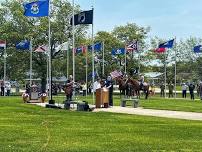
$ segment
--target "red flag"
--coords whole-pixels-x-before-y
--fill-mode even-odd
[[[164,53],[166,50],[166,48],[158,48],[154,50],[156,51],[154,52],[159,53]]]

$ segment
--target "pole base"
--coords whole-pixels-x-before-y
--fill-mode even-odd
[[[49,104],[55,104],[55,100],[49,100]]]
[[[46,104],[45,107],[48,108],[61,109],[63,109],[61,107],[54,104]]]

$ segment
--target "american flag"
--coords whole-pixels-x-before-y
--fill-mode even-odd
[[[138,49],[138,42],[136,41],[134,42],[133,42],[128,45],[127,45],[126,49],[129,51],[139,50]]]
[[[75,48],[75,54],[77,54],[81,53],[85,54],[87,49],[86,46],[80,46],[82,47]]]
[[[0,48],[5,49],[6,47],[6,41],[0,40]]]
[[[113,79],[119,77],[123,75],[121,71],[118,71],[116,70],[110,73],[110,74]]]
[[[39,46],[34,52],[46,52],[48,50],[48,46],[46,45],[41,45],[43,46]]]

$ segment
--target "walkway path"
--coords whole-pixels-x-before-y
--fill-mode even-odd
[[[198,120],[202,121],[202,113],[188,112],[175,111],[165,110],[161,110],[147,109],[139,108],[123,107],[113,106],[115,107],[107,108],[94,109],[93,112],[108,112],[115,113],[132,114],[136,115],[151,116],[159,117],[172,118],[179,119],[194,120]],[[33,104],[44,107],[48,103],[31,103]],[[57,104],[55,105],[62,107],[60,108],[64,108],[64,105],[62,104]],[[76,104],[72,107],[70,108],[76,109],[77,104],[76,106]]]
[[[193,120],[198,120],[202,121],[202,113],[188,112],[174,111],[166,110],[162,110],[146,109],[140,108],[116,107],[116,106],[112,108],[109,108],[95,109],[94,112],[108,112],[117,113],[132,114],[136,115],[151,116],[159,117],[172,118],[180,119]]]

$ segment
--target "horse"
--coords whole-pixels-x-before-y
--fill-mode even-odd
[[[127,87],[127,82],[125,82],[122,78],[118,77],[120,78],[116,78],[116,80],[119,86],[120,94],[120,98],[123,93],[124,96],[126,92],[127,95],[128,85]]]
[[[145,82],[141,88],[141,86],[139,81],[129,78],[128,81],[128,82],[132,84],[133,89],[135,90],[137,96],[140,98],[140,91],[142,90],[145,94],[145,99],[148,99],[149,93],[149,85],[146,83]]]

